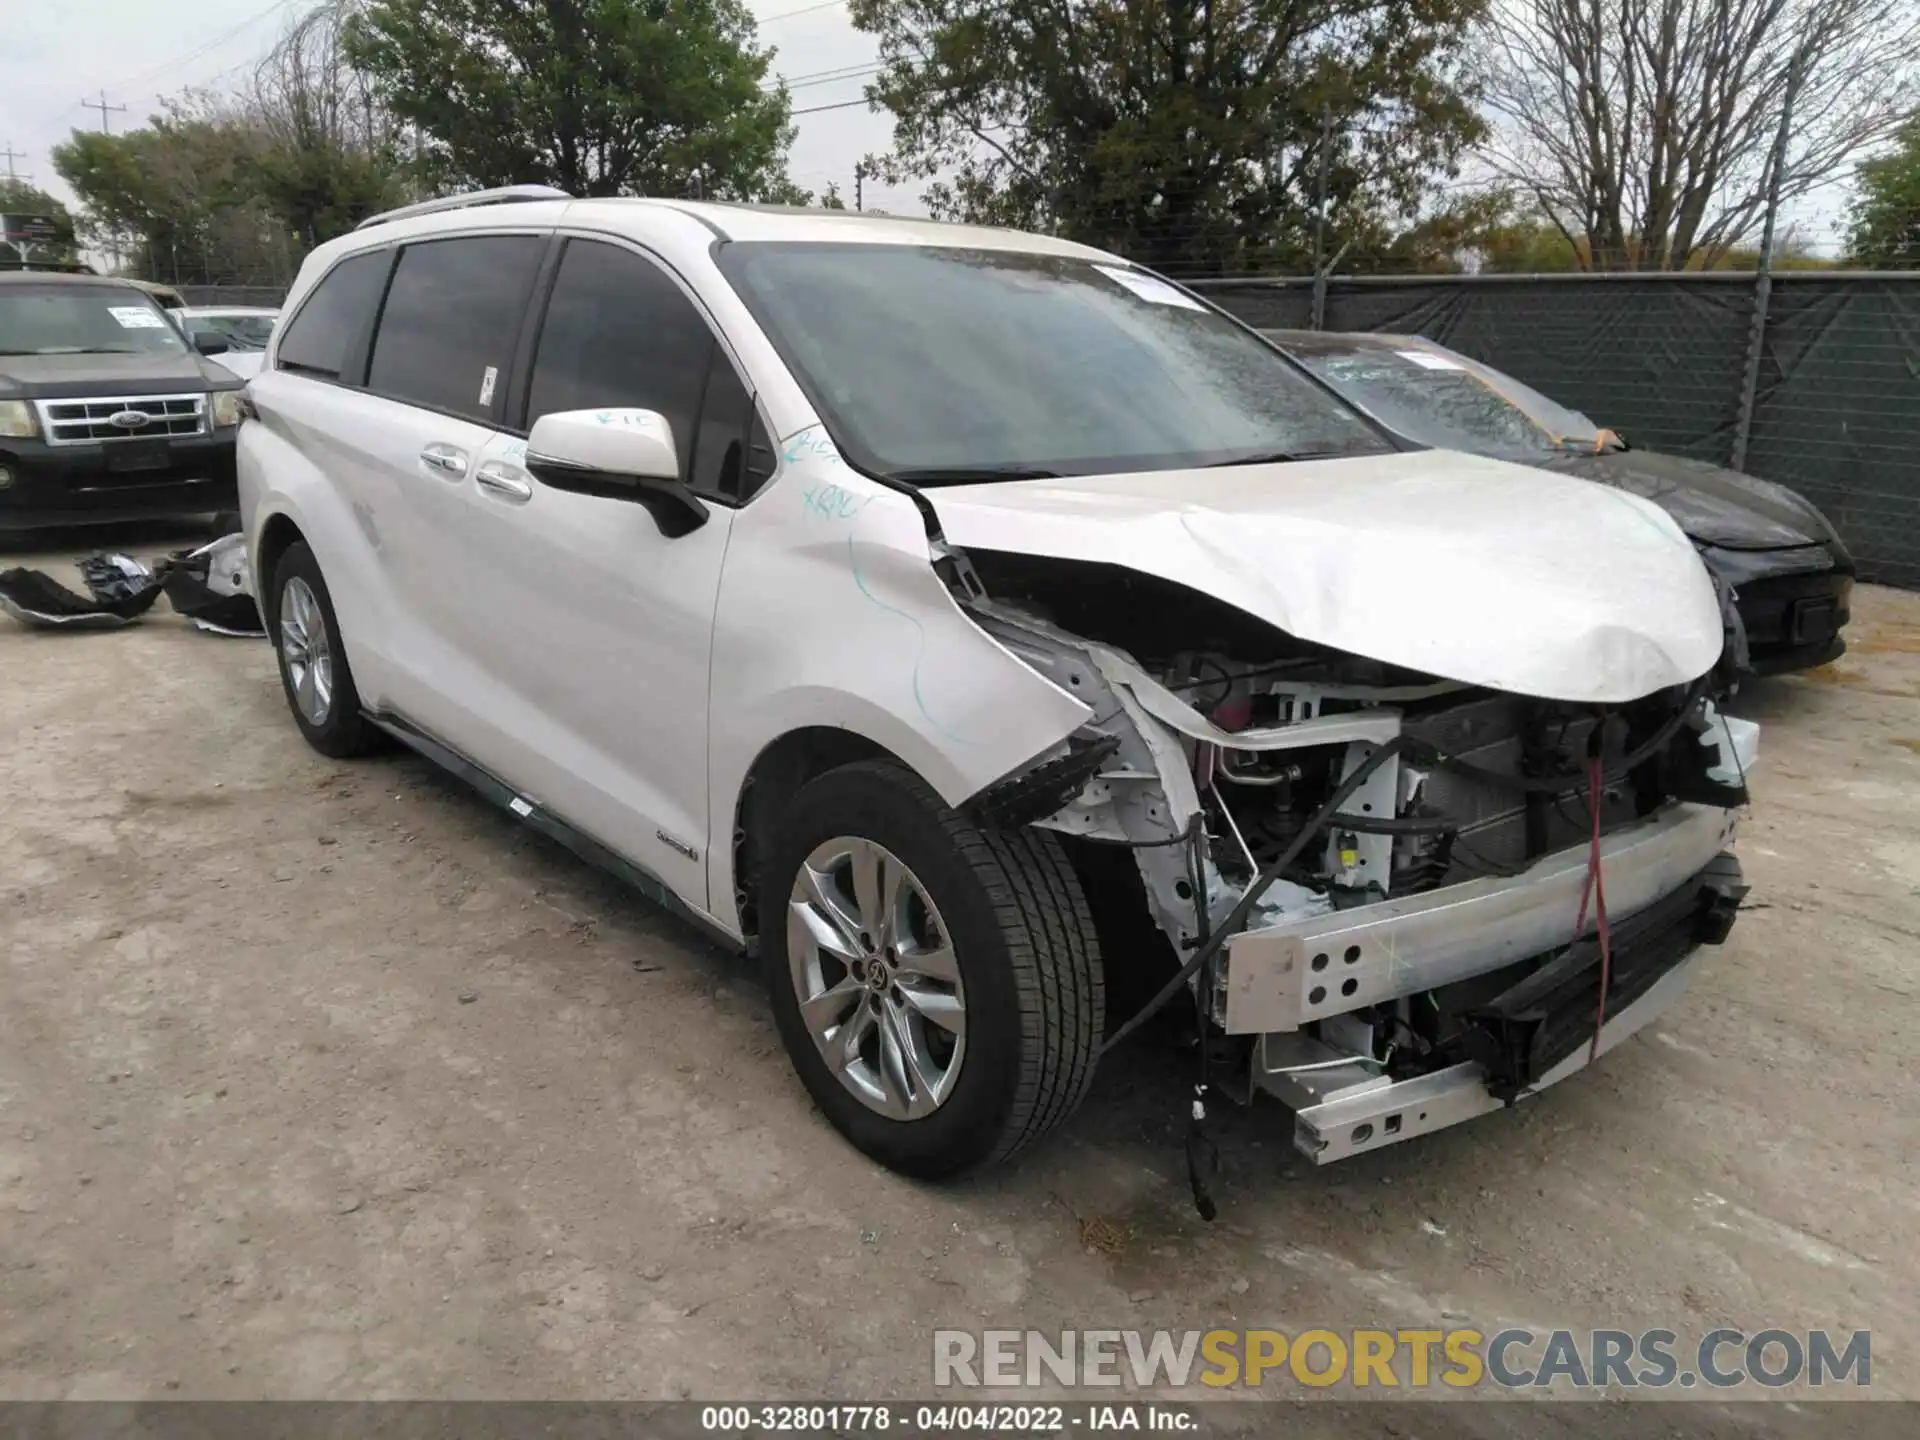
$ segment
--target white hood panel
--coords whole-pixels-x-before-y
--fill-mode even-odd
[[[1688,539],[1659,507],[1624,492],[1574,478],[1447,450],[1371,457],[934,488],[926,491],[948,539],[956,546],[1118,565],[1207,593],[1304,640],[1440,677],[1518,694],[1580,702],[1622,702],[1695,679],[1716,663],[1724,638],[1714,587]]]

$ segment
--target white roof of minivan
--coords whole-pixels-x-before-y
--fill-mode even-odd
[[[575,201],[567,208],[567,220],[591,219],[614,225],[621,209],[631,206],[665,206],[694,217],[726,239],[740,241],[802,241],[959,247],[1059,254],[1092,259],[1109,259],[1107,253],[1078,243],[1006,228],[951,223],[922,218],[816,208],[667,200],[612,199]]]
[[[671,212],[694,220],[718,238],[735,241],[804,241],[952,247],[1073,256],[1085,259],[1115,260],[1108,252],[1047,236],[1003,228],[945,223],[928,219],[825,209],[650,198],[598,198],[570,200],[527,199],[516,203],[454,207],[372,223],[322,247],[330,251],[356,249],[393,238],[490,228],[522,222],[534,225],[575,224],[617,233],[640,212]]]

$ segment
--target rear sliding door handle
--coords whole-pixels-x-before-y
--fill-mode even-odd
[[[509,503],[522,504],[531,499],[533,492],[532,484],[514,467],[498,461],[489,461],[480,466],[475,475],[477,485],[485,492]]]
[[[419,458],[423,466],[439,476],[452,480],[464,479],[468,470],[468,458],[466,452],[455,446],[444,444],[429,444],[420,453]]]

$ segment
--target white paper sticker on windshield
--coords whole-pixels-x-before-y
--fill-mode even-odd
[[[166,328],[166,323],[158,313],[144,306],[108,306],[109,312],[121,327],[130,329],[141,328]]]
[[[498,373],[497,367],[489,366],[484,368],[483,379],[478,398],[478,405],[485,406],[490,404],[495,391]]]
[[[1455,371],[1465,369],[1460,363],[1448,357],[1418,350],[1400,350],[1395,352],[1399,356],[1429,370],[1442,370]]]
[[[1154,303],[1195,310],[1204,311],[1204,307],[1171,285],[1154,276],[1118,267],[1096,264],[1093,268],[1115,281],[1140,298]]]

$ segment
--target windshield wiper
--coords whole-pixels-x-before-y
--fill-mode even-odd
[[[1220,468],[1245,465],[1283,463],[1331,458],[1344,453],[1334,449],[1291,451],[1280,450],[1250,453],[1208,463],[1200,468]]]
[[[896,470],[885,473],[888,479],[909,484],[984,483],[996,481],[1040,480],[1062,478],[1056,471],[1014,464],[997,466],[961,467],[936,467]]]
[[[134,355],[150,353],[168,353],[166,352],[150,352],[139,348],[121,347],[100,347],[54,346],[29,351],[7,352],[3,353],[45,356],[112,354]]]

